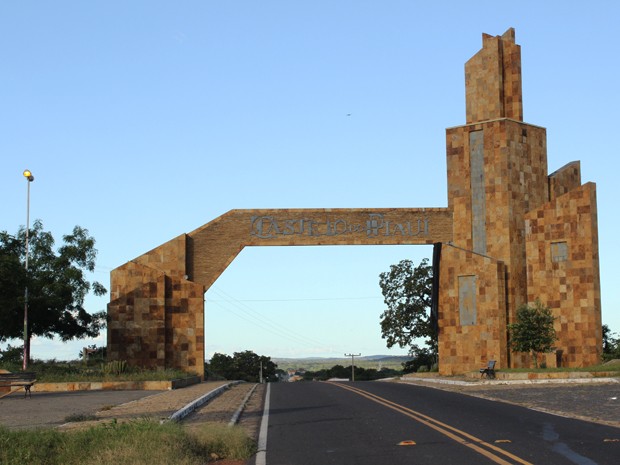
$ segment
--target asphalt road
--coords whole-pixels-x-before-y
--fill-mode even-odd
[[[620,463],[620,429],[543,413],[512,405],[430,388],[396,383],[278,383],[270,385],[266,454],[258,454],[256,461],[272,465],[311,465],[336,464],[340,465],[461,464],[560,464],[599,465]]]

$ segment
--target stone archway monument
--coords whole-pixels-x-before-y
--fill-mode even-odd
[[[547,355],[547,365],[585,366],[599,362],[602,346],[596,195],[594,183],[581,184],[580,162],[572,162],[551,174],[547,174],[546,129],[523,122],[521,86],[521,54],[512,28],[500,37],[483,34],[483,48],[466,63],[466,125],[446,129],[448,185],[448,208],[233,210],[187,234],[183,234],[112,271],[108,334],[108,358],[126,360],[132,365],[156,368],[172,367],[203,374],[204,352],[204,294],[245,246],[389,245],[436,244],[434,262],[435,281],[434,302],[439,328],[439,368],[444,375],[476,370],[493,358],[499,368],[521,366],[529,362],[526,355],[510,356],[506,324],[515,321],[517,307],[539,298],[555,312],[559,354]]]
[[[110,319],[108,330],[108,353],[111,358],[126,360],[135,365],[150,367],[173,367],[203,373],[204,351],[204,294],[245,246],[376,245],[425,244],[452,240],[452,214],[447,208],[432,209],[315,209],[233,210],[188,234],[183,234],[112,271],[111,302],[108,308]]]

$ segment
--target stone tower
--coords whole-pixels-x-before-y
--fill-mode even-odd
[[[497,359],[499,367],[517,367],[527,361],[524,356],[510,358],[506,324],[514,322],[517,308],[538,298],[552,309],[556,318],[557,348],[563,352],[562,363],[574,367],[594,364],[599,360],[601,349],[601,319],[595,184],[581,184],[579,162],[570,163],[551,175],[547,174],[546,129],[523,122],[520,46],[515,43],[514,28],[499,36],[483,35],[483,48],[465,64],[466,98],[466,125],[446,129],[449,210],[453,212],[453,241],[442,248],[439,295],[440,369],[445,375],[475,369],[491,359]],[[556,353],[549,357],[548,366],[556,366]]]

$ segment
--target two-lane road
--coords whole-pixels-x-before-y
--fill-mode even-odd
[[[620,463],[620,429],[536,412],[525,408],[435,389],[396,383],[363,382],[357,383],[278,383],[269,385],[266,423],[262,430],[261,445],[265,448],[257,456],[256,465],[312,465],[335,464],[341,465],[458,464],[576,464],[583,465]]]

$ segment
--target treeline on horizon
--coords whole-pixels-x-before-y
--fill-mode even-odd
[[[355,366],[352,374],[351,366],[346,367],[342,365],[335,365],[330,368],[314,371],[305,371],[302,376],[304,381],[324,381],[335,378],[340,379],[351,379],[353,373],[356,381],[369,381],[400,376],[404,372],[401,370],[397,370],[390,368],[384,368],[380,370],[372,368],[366,368]]]

